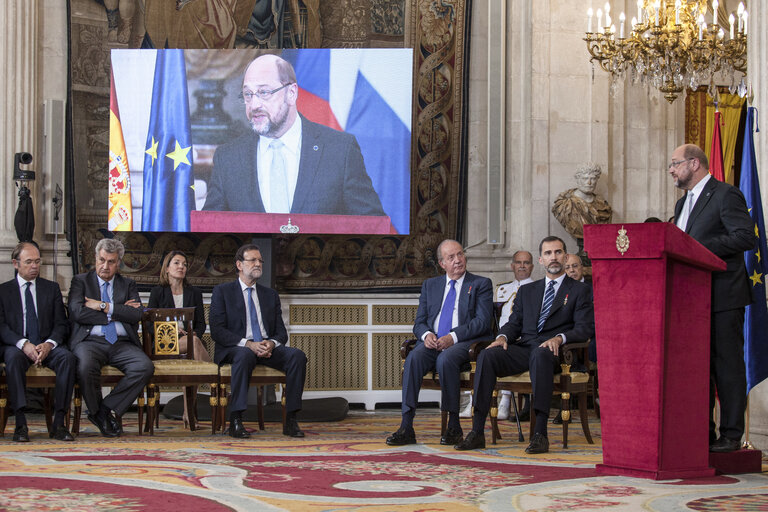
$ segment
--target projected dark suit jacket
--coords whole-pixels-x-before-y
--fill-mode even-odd
[[[302,138],[299,171],[291,213],[384,216],[384,212],[379,198],[366,171],[358,143],[353,135],[335,130],[307,120],[302,116]],[[258,134],[251,132],[231,142],[218,147],[214,155],[214,166],[203,210],[219,211],[265,212],[258,181],[257,154]]]

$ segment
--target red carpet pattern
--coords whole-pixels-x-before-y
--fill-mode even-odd
[[[387,447],[382,440],[398,426],[399,414],[389,411],[370,413],[355,410],[346,420],[336,423],[310,423],[301,426],[308,435],[304,440],[282,437],[279,425],[272,423],[248,440],[235,440],[223,435],[211,436],[205,429],[190,433],[182,429],[180,422],[163,419],[154,437],[136,435],[135,417],[125,422],[126,436],[117,440],[103,439],[88,422],[74,444],[48,440],[42,421],[31,424],[32,443],[11,443],[12,423],[0,443],[0,510],[92,510],[96,511],[183,510],[269,510],[314,511],[329,510],[432,511],[523,510],[540,511],[625,510],[677,511],[765,510],[768,506],[768,479],[765,474],[714,477],[707,479],[663,482],[619,477],[598,477],[593,465],[601,460],[599,422],[591,423],[596,445],[587,444],[578,428],[570,428],[569,450],[562,450],[557,428],[550,428],[551,446],[549,455],[527,456],[508,422],[501,427],[504,439],[486,449],[467,453],[439,445],[439,417],[433,410],[417,415],[416,428],[419,444],[396,448]]]

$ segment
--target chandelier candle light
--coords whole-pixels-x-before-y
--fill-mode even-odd
[[[610,3],[606,2],[603,10],[589,8],[587,12],[587,31],[585,39],[592,62],[597,61],[602,69],[611,74],[611,92],[615,90],[618,81],[630,77],[633,83],[644,83],[658,89],[671,104],[685,88],[696,89],[705,83],[714,89],[714,76],[719,73],[731,79],[731,89],[735,90],[736,71],[746,75],[747,27],[748,13],[740,2],[736,15],[729,15],[729,36],[727,40],[718,20],[719,0],[712,0],[713,13],[707,14],[707,0],[637,0],[637,16],[632,18],[628,37],[625,37],[625,13],[620,13],[618,38],[610,15],[611,9]],[[593,32],[593,17],[596,13],[596,31]]]

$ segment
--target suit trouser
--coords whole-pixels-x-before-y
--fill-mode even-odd
[[[421,340],[408,355],[404,364],[402,398],[402,412],[406,413],[410,410],[415,410],[417,406],[419,393],[423,378],[430,371],[437,371],[441,388],[441,410],[458,414],[459,410],[460,384],[461,367],[469,362],[469,349],[472,342],[463,342],[457,343],[443,351],[427,348]]]
[[[231,347],[219,364],[232,364],[230,407],[230,412],[240,412],[247,409],[248,393],[251,375],[256,365],[261,364],[282,371],[286,374],[286,412],[294,412],[302,409],[302,398],[306,374],[307,358],[303,351],[296,348],[278,344],[273,350],[270,358],[259,358],[251,349],[244,347]]]
[[[710,440],[714,440],[715,426],[712,414],[715,404],[715,392],[720,400],[720,435],[730,439],[741,440],[745,427],[744,415],[746,407],[746,373],[743,350],[744,343],[743,332],[745,308],[738,308],[731,310],[712,313],[711,320],[710,355],[710,422],[709,426]]]
[[[499,346],[481,351],[477,361],[474,385],[474,401],[475,415],[480,414],[484,419],[490,410],[492,395],[498,378],[530,371],[533,393],[533,410],[549,414],[551,399],[554,387],[554,374],[559,368],[559,360],[548,348],[523,344],[508,344],[507,351]]]
[[[124,414],[137,397],[141,394],[154,373],[154,365],[140,347],[127,338],[121,338],[112,345],[102,337],[89,337],[75,345],[74,352],[78,359],[78,377],[84,400],[90,414],[96,414],[102,405],[118,415]],[[114,389],[102,400],[101,381],[101,368],[107,365],[114,366],[125,374]]]
[[[77,362],[75,356],[65,347],[59,345],[51,351],[42,363],[46,367],[56,372],[56,382],[54,390],[54,412],[65,414],[69,407],[71,401],[76,375]],[[25,391],[26,387],[26,372],[33,362],[20,350],[14,346],[5,346],[4,357],[6,364],[6,376],[8,384],[10,406],[16,411],[22,410],[26,405]]]

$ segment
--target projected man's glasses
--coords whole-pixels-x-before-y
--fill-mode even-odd
[[[238,97],[243,103],[247,104],[253,101],[254,98],[257,98],[263,101],[265,101],[272,97],[272,95],[288,86],[293,83],[287,83],[275,89],[271,90],[259,90],[254,92],[248,91],[241,92]]]

